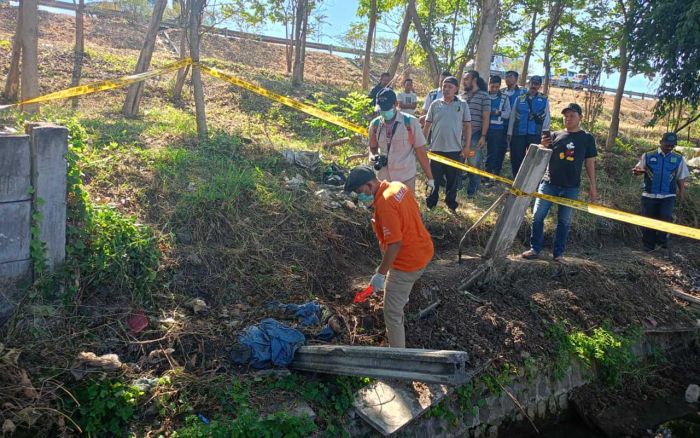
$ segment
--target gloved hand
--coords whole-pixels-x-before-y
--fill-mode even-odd
[[[433,192],[435,189],[435,184],[434,179],[431,179],[426,182],[427,192],[428,192],[427,195],[430,196]]]
[[[371,277],[370,284],[373,288],[374,291],[376,292],[380,291],[384,289],[385,277],[385,275],[377,272]]]

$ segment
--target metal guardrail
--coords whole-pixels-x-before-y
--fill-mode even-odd
[[[550,85],[562,88],[568,88],[578,90],[588,90],[592,88],[598,89],[606,93],[616,93],[618,89],[606,87],[579,83],[571,81],[557,79],[555,80],[551,80]],[[631,97],[638,97],[644,100],[645,98],[656,99],[659,97],[655,94],[651,94],[625,90],[622,94]]]

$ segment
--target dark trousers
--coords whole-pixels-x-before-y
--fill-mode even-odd
[[[659,198],[650,198],[642,196],[641,201],[641,214],[644,216],[669,222],[673,221],[672,213],[675,203],[675,197]],[[643,244],[646,249],[654,250],[658,244],[664,248],[667,244],[668,237],[667,233],[648,228],[642,228],[643,239]]]
[[[531,143],[538,144],[541,142],[541,135],[531,135],[516,135],[512,136],[510,147],[510,155],[513,179],[514,179],[525,157],[528,148]]]
[[[486,170],[493,174],[500,175],[507,147],[505,131],[504,129],[496,130],[489,129],[487,136],[487,147]]]
[[[443,180],[443,176],[446,180],[445,191],[446,191],[445,202],[449,208],[453,210],[457,208],[458,204],[456,201],[457,189],[457,182],[460,171],[454,167],[450,166],[431,160],[430,163],[431,169],[436,185],[435,189],[431,195],[426,200],[428,209],[432,209],[438,204],[440,185],[436,183]],[[432,152],[438,155],[440,155],[450,159],[462,162],[462,158],[460,156],[460,152]]]

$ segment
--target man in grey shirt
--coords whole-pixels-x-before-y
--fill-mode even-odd
[[[442,97],[432,102],[427,114],[423,132],[425,136],[431,135],[431,152],[460,162],[466,156],[471,146],[471,116],[468,104],[457,97],[459,82],[455,77],[449,76],[442,81]],[[435,181],[441,181],[444,175],[446,182],[445,191],[446,189],[445,201],[450,211],[455,212],[458,205],[456,199],[459,170],[453,167],[431,160],[431,170]],[[427,198],[427,205],[430,210],[436,206],[439,198],[439,183]]]
[[[468,103],[472,118],[471,125],[472,129],[471,142],[472,146],[467,156],[467,161],[469,165],[479,169],[483,169],[483,163],[486,153],[486,139],[490,121],[491,101],[486,83],[475,70],[469,70],[463,78],[464,92],[461,98]],[[481,181],[481,176],[469,172],[468,176],[467,197],[472,198],[475,196]]]

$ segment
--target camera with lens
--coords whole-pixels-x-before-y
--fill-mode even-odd
[[[382,168],[387,166],[388,164],[388,156],[383,154],[377,154],[372,157],[371,160],[373,164],[373,168],[377,171],[381,170]]]

